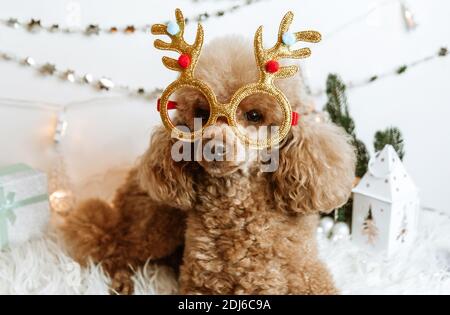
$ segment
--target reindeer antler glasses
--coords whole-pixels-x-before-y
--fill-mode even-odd
[[[311,52],[309,48],[303,48],[296,50],[292,50],[288,47],[299,41],[310,42],[318,42],[322,39],[320,33],[313,31],[305,31],[290,33],[289,28],[293,19],[293,12],[288,12],[282,19],[279,29],[277,42],[271,49],[264,49],[262,42],[262,25],[258,28],[254,40],[254,48],[259,74],[259,80],[255,83],[245,85],[235,92],[228,104],[222,104],[218,102],[216,96],[210,87],[204,82],[195,78],[194,73],[202,47],[204,36],[202,25],[198,24],[195,42],[191,45],[185,42],[183,37],[184,33],[185,21],[180,9],[176,9],[176,22],[171,22],[166,25],[160,24],[153,25],[151,30],[153,35],[167,35],[172,39],[170,44],[157,39],[154,44],[157,49],[175,51],[181,54],[178,60],[164,56],[161,61],[169,69],[180,72],[179,78],[169,85],[162,94],[159,103],[159,108],[162,121],[166,128],[180,140],[191,141],[200,138],[205,128],[215,124],[219,117],[225,117],[235,133],[242,142],[252,147],[263,148],[275,145],[282,141],[287,135],[293,122],[297,120],[297,113],[293,112],[287,98],[274,84],[274,79],[279,79],[291,77],[299,70],[295,65],[279,67],[278,59],[289,58],[294,58],[298,59],[310,56]],[[246,134],[240,131],[237,123],[236,114],[239,104],[246,98],[255,94],[265,94],[274,98],[280,108],[284,118],[279,128],[268,137],[253,139]],[[209,118],[201,129],[188,132],[177,129],[170,119],[167,111],[172,108],[174,103],[169,101],[169,97],[177,90],[182,88],[192,88],[200,91],[207,99],[210,109]]]

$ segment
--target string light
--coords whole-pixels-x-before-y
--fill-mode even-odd
[[[58,213],[64,213],[69,211],[75,206],[75,197],[73,193],[71,182],[67,172],[67,167],[62,150],[62,140],[64,139],[68,125],[66,118],[66,107],[63,107],[56,115],[56,119],[53,137],[56,157],[50,174],[49,191],[50,189],[49,201],[53,210]]]
[[[90,23],[85,28],[69,27],[62,27],[58,24],[44,24],[41,19],[33,18],[27,21],[21,21],[17,18],[10,18],[8,19],[0,19],[0,23],[14,29],[23,29],[33,34],[37,34],[40,31],[46,31],[50,33],[75,34],[83,34],[89,36],[104,34],[124,34],[129,35],[139,33],[143,33],[148,34],[150,30],[151,24],[141,25],[136,25],[131,23],[121,27],[115,26],[104,27],[94,23]],[[245,0],[224,9],[220,9],[212,12],[204,12],[185,19],[185,23],[188,24],[192,22],[204,22],[212,18],[219,18],[236,11],[244,7],[267,0]]]
[[[56,124],[53,139],[55,144],[59,144],[61,142],[65,135],[67,128],[68,122],[67,124],[66,115],[66,111],[64,107],[63,110],[60,111],[57,116]]]
[[[116,101],[118,97],[111,97],[109,98],[93,99],[81,102],[74,102],[61,107],[56,104],[45,104],[34,102],[0,98],[0,105],[3,106],[34,110],[39,110],[52,112],[55,118],[53,123],[54,125],[52,138],[54,147],[54,158],[51,169],[49,173],[49,201],[52,210],[58,213],[63,214],[71,210],[76,205],[76,200],[71,180],[67,170],[67,166],[64,153],[64,139],[69,126],[67,118],[67,109],[75,107],[88,105],[93,102],[106,101],[112,104],[116,104],[112,100]]]

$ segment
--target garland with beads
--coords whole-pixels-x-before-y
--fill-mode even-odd
[[[157,97],[162,93],[162,89],[159,88],[147,89],[143,87],[132,87],[128,85],[121,84],[117,84],[112,80],[105,76],[95,76],[90,73],[81,73],[72,69],[63,69],[51,62],[37,63],[33,57],[20,57],[10,53],[0,51],[0,60],[11,62],[14,62],[19,65],[30,68],[35,70],[44,76],[53,76],[72,84],[77,84],[81,86],[89,86],[98,91],[115,91],[129,96],[142,97],[149,99],[153,99]]]
[[[0,19],[0,23],[14,29],[23,29],[33,34],[35,34],[42,30],[51,33],[74,34],[83,34],[88,36],[104,34],[124,34],[129,35],[139,33],[143,33],[148,34],[152,24],[148,24],[139,26],[131,23],[123,27],[115,26],[103,27],[98,24],[92,23],[83,28],[77,28],[63,27],[59,24],[55,23],[49,24],[44,24],[40,18],[32,18],[26,21],[21,21],[17,18]],[[266,0],[243,0],[240,4],[236,4],[225,9],[220,9],[213,12],[205,12],[189,17],[185,18],[185,23],[188,24],[192,22],[204,22],[212,18],[219,18],[231,13],[238,11],[240,9]]]
[[[429,62],[438,58],[443,58],[448,56],[449,54],[448,48],[443,46],[444,47],[439,48],[438,51],[432,54],[413,61],[409,63],[400,65],[391,70],[385,72],[380,74],[376,74],[370,75],[365,78],[355,81],[349,81],[345,84],[347,89],[352,89],[366,86],[383,79],[393,76],[399,76],[411,69],[422,64]],[[309,91],[311,95],[316,96],[320,96],[326,94],[326,89],[321,89],[314,91]]]
[[[5,52],[0,51],[0,60],[12,62],[28,67],[32,68],[44,75],[59,77],[67,82],[90,86],[99,91],[117,91],[132,96],[137,96],[144,97],[148,99],[153,99],[159,96],[163,90],[158,87],[149,89],[142,87],[132,87],[125,84],[117,84],[111,79],[105,76],[94,76],[90,73],[83,73],[70,69],[63,69],[50,62],[38,63],[31,57],[21,57]],[[443,58],[448,56],[450,51],[445,47],[441,47],[436,53],[416,60],[408,64],[403,64],[391,70],[378,75],[371,75],[364,79],[354,82],[350,81],[345,84],[347,90],[365,86],[391,76],[399,76],[403,74],[408,70],[422,64],[427,63],[438,58]],[[309,89],[308,93],[315,97],[321,96],[326,93],[326,89],[318,90],[313,92]],[[181,60],[182,63],[188,62],[185,60]]]
[[[44,25],[41,18],[32,18],[26,21],[21,21],[17,18],[10,18],[8,19],[0,19],[0,25],[2,24],[17,29],[24,29],[33,34],[40,30],[44,30],[53,33],[62,33],[64,34],[79,33],[87,35],[112,34],[118,34],[122,33],[128,35],[143,32],[147,33],[151,25],[137,26],[131,23],[122,27],[114,26],[106,27],[102,27],[94,23],[89,23],[85,28],[79,28],[61,27],[58,23]],[[245,0],[240,4],[234,5],[226,9],[223,9],[212,12],[204,12],[196,15],[190,18],[186,18],[185,23],[187,24],[193,21],[203,22],[214,17],[222,17],[229,13],[235,12],[241,8],[265,0]],[[345,22],[326,34],[325,39],[332,37],[349,27],[361,21],[377,10],[383,7],[395,3],[391,0],[387,0],[379,3],[373,6],[365,12]],[[407,31],[413,30],[418,26],[413,13],[403,0],[396,0],[400,4],[401,14]],[[195,3],[210,1],[190,0]]]
[[[153,99],[163,91],[157,87],[149,90],[142,87],[131,87],[128,85],[115,84],[113,80],[105,76],[101,76],[95,77],[89,73],[81,74],[77,71],[70,69],[62,70],[53,63],[49,62],[41,64],[37,64],[32,57],[19,58],[11,54],[0,51],[0,60],[13,61],[36,69],[44,75],[55,75],[71,83],[80,83],[84,85],[89,85],[100,91],[107,91],[114,90],[134,96],[142,96]],[[89,35],[97,35],[101,33],[108,33],[113,34],[121,32],[127,34],[133,34],[138,31],[149,32],[150,25],[146,25],[142,27],[138,27],[131,25],[121,28],[114,26],[107,28],[102,28],[95,24],[90,24],[86,28],[74,30],[67,28],[61,28],[59,24],[53,24],[49,26],[43,26],[40,19],[35,18],[25,22],[20,22],[16,17],[5,20],[0,19],[0,24],[4,24],[13,28],[23,28],[33,33],[41,29],[51,32],[76,33],[83,33]],[[442,47],[437,53],[417,60],[408,64],[401,65],[393,70],[380,74],[368,76],[369,77],[353,82],[347,82],[346,86],[349,89],[365,86],[386,77],[403,74],[410,68],[434,59],[437,57],[444,57],[448,55],[448,48]],[[192,21],[204,21],[213,17],[220,17],[244,7],[265,0],[245,0],[239,4],[235,4],[227,9],[218,10],[211,13],[205,12],[185,19],[186,24]],[[345,23],[329,33],[328,38],[366,17],[381,7],[392,4],[392,1],[384,1],[371,8],[370,10]],[[409,8],[403,1],[399,0],[402,15],[407,31],[413,30],[417,25],[412,12]],[[308,93],[314,96],[320,96],[325,94],[326,90],[320,90],[312,91],[306,81]],[[181,64],[185,64],[188,60],[180,60]],[[194,2],[202,2],[199,0],[191,0]],[[165,22],[170,25],[170,21]]]

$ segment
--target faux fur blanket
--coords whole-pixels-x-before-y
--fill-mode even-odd
[[[387,260],[380,257],[373,257],[361,251],[349,241],[341,241],[333,243],[327,239],[319,240],[321,254],[331,270],[338,286],[343,294],[450,294],[450,218],[433,212],[422,211],[420,217],[419,235],[414,247]],[[107,294],[108,279],[99,267],[93,265],[87,269],[83,269],[66,254],[54,235],[49,234],[44,238],[30,241],[12,249],[0,252],[0,294]],[[136,294],[167,294],[176,293],[178,283],[169,269],[148,265],[143,270],[138,270],[135,279]]]

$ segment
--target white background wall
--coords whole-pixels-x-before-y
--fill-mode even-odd
[[[420,25],[414,32],[406,32],[402,23],[398,1],[389,1],[370,15],[336,33],[332,31],[368,11],[373,5],[382,1],[342,0],[268,0],[217,19],[212,19],[204,23],[207,41],[222,34],[239,33],[251,38],[258,25],[264,24],[266,41],[273,40],[280,18],[289,9],[296,13],[294,27],[320,30],[326,39],[313,47],[313,57],[302,62],[313,89],[323,88],[328,72],[337,72],[346,80],[353,80],[390,69],[404,63],[435,52],[440,46],[448,46],[450,37],[450,2],[445,0],[412,0],[408,1]],[[374,131],[392,125],[400,127],[406,139],[406,153],[405,164],[420,188],[424,205],[448,211],[450,202],[450,166],[449,125],[450,103],[450,58],[436,60],[407,72],[403,76],[390,78],[365,87],[352,90],[348,95],[352,113],[356,121],[358,135],[371,147]],[[65,147],[71,174],[75,181],[89,175],[101,172],[107,168],[128,165],[145,149],[152,127],[160,121],[153,102],[131,98],[112,93],[99,93],[88,87],[73,85],[51,77],[46,78],[22,66],[0,61],[0,104],[7,105],[6,99],[17,99],[62,105],[74,102],[91,101],[68,110],[69,127]],[[147,87],[163,86],[173,78],[173,73],[164,69],[160,62],[161,53],[153,48],[152,35],[105,35],[94,37],[42,33],[36,35],[0,26],[0,50],[33,57],[39,62],[52,61],[61,67],[111,77],[115,82]],[[171,19],[174,7],[181,7],[187,16],[215,9],[228,7],[237,1],[201,1],[197,4],[187,0],[150,1],[146,0],[0,0],[0,18],[16,17],[20,19],[41,18],[44,22],[65,24],[73,17],[74,9],[79,8],[80,25],[95,23],[106,25],[149,24]],[[49,112],[0,106],[0,165],[21,161],[47,169],[51,166],[53,155],[51,137],[55,114]],[[319,97],[316,101],[318,109],[324,105],[324,99]],[[188,33],[192,36],[195,30],[191,23]]]

